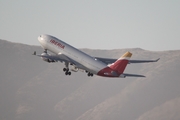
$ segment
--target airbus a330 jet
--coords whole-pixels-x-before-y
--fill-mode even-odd
[[[152,62],[156,62],[160,59],[154,60],[129,60],[133,53],[127,52],[118,59],[111,59],[107,58],[93,57],[72,46],[57,38],[50,35],[43,34],[38,37],[38,41],[39,41],[44,51],[42,54],[38,55],[36,53],[36,51],[32,54],[40,57],[43,58],[41,59],[49,63],[53,62],[57,62],[59,61],[65,64],[65,66],[63,69],[63,70],[65,73],[65,75],[71,75],[71,71],[76,72],[80,70],[86,72],[88,76],[93,76],[94,74],[99,76],[108,77],[119,77],[123,78],[128,77],[146,77],[142,75],[130,74],[124,73],[125,67],[126,69],[127,64],[132,63],[143,63]],[[50,54],[46,51],[50,51],[55,54],[52,55]],[[70,68],[69,66],[71,66],[71,70]]]

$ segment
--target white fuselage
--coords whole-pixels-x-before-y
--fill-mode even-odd
[[[38,37],[38,39],[40,43],[43,48],[48,50],[58,55],[58,54],[62,54],[66,56],[80,64],[82,66],[78,66],[81,68],[94,74],[96,74],[101,70],[104,68],[108,67],[107,66],[106,64],[96,59],[81,51],[66,43],[52,36],[48,35],[42,35]]]

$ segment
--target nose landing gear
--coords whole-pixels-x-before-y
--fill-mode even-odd
[[[67,67],[63,68],[63,70],[65,73],[65,75],[71,75],[71,72],[69,70],[69,63],[67,62],[65,62],[65,66]]]

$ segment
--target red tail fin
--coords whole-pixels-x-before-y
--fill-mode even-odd
[[[118,73],[123,73],[128,63],[130,58],[132,55],[132,53],[128,52],[127,52],[122,56],[115,62],[109,66],[111,69],[118,71]]]

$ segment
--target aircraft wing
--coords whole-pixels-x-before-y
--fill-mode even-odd
[[[32,55],[36,55],[36,56],[45,58],[56,61],[57,63],[57,61],[64,62],[62,61],[66,62],[70,62],[70,58],[69,60],[65,55],[62,54],[58,55],[38,55],[34,54]]]
[[[145,63],[152,62],[156,62],[161,58],[159,58],[155,60],[129,60],[129,63],[127,64],[134,63]],[[96,57],[94,58],[97,59],[107,64],[109,64],[114,63],[117,59],[104,58]]]
[[[32,54],[38,56],[38,57],[47,58],[45,59],[50,59],[52,61],[58,62],[58,61],[62,62],[66,62],[72,64],[81,69],[82,69],[86,68],[79,63],[70,58],[63,54],[54,55],[36,55],[36,52],[36,51]]]
[[[123,73],[122,76],[127,77],[146,77],[143,75],[131,74],[129,74]]]

